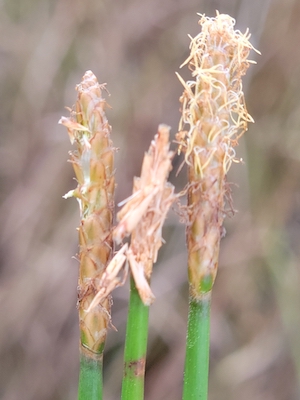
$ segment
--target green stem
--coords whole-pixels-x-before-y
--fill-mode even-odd
[[[144,305],[140,297],[132,277],[131,278],[131,283],[130,298],[128,314],[125,346],[124,359],[124,372],[122,384],[122,391],[121,400],[140,400],[144,399],[144,381],[146,357],[148,334],[148,329],[149,307]]]
[[[184,374],[183,400],[207,400],[208,391],[209,352],[210,336],[210,316],[211,292],[207,292],[201,299],[195,299],[190,294],[187,336],[186,349],[185,369]]]
[[[78,396],[78,400],[102,400],[103,386],[102,370],[103,368],[103,355],[98,355],[95,357],[90,357],[82,352],[80,355],[80,372],[79,379]]]

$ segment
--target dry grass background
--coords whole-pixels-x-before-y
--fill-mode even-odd
[[[180,115],[178,99],[183,89],[174,74],[188,54],[188,33],[195,35],[198,31],[196,11],[214,16],[216,9],[237,18],[237,27],[243,31],[248,27],[252,33],[252,42],[262,53],[245,80],[245,91],[249,111],[256,121],[241,141],[237,154],[246,162],[233,167],[229,179],[239,186],[233,186],[234,204],[239,213],[226,221],[227,234],[222,243],[220,267],[213,295],[210,392],[210,400],[295,400],[299,398],[300,360],[300,273],[299,269],[300,211],[300,182],[299,175],[300,147],[300,2],[296,0],[181,0],[126,0],[122,1],[102,0],[1,0],[0,5],[0,73],[1,123],[0,172],[1,264],[0,275],[0,398],[4,400],[70,400],[76,398],[78,366],[78,336],[76,304],[77,261],[71,258],[77,251],[78,208],[75,200],[63,200],[62,195],[75,186],[71,165],[66,162],[71,147],[65,129],[57,124],[59,117],[68,114],[64,107],[74,104],[76,96],[74,88],[87,69],[92,69],[101,82],[107,82],[110,93],[108,117],[113,129],[113,141],[120,149],[117,155],[117,202],[129,195],[132,188],[132,177],[139,174],[142,157],[159,123],[168,123],[175,135]],[[157,299],[152,307],[146,389],[146,400],[180,400],[181,392],[187,306],[186,261],[184,228],[174,213],[168,217],[164,235],[167,243],[160,252],[160,261],[154,270],[153,287]],[[105,371],[105,400],[119,399],[122,370],[122,358],[127,308],[128,290],[127,286],[114,292],[113,321],[119,332],[111,330],[106,348]],[[177,178],[171,177],[178,188],[184,186],[184,172]]]

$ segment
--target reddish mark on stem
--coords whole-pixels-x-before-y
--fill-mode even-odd
[[[125,366],[124,370],[129,372],[130,370],[130,374],[132,374],[137,377],[142,376],[140,377],[144,376],[145,370],[145,359],[144,357],[136,361],[126,362],[125,361]],[[125,374],[126,375],[127,375],[126,371]]]

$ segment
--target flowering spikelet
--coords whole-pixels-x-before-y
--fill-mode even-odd
[[[169,151],[169,127],[165,125],[160,125],[154,139],[151,143],[149,150],[144,157],[140,179],[135,176],[134,180],[133,195],[126,200],[124,206],[119,212],[117,217],[120,222],[114,230],[113,235],[116,241],[119,242],[126,236],[131,235],[131,243],[127,253],[127,257],[135,283],[141,298],[145,305],[149,305],[154,301],[154,296],[149,286],[149,282],[152,271],[153,264],[157,259],[157,253],[163,242],[162,235],[162,227],[168,211],[175,198],[174,187],[167,180],[169,173],[172,168],[171,161],[173,156],[173,152]]]
[[[79,202],[81,219],[79,229],[79,256],[80,266],[78,286],[78,297],[79,319],[81,339],[81,350],[93,354],[102,354],[110,317],[110,301],[109,292],[120,283],[114,272],[109,280],[106,269],[113,253],[113,243],[111,234],[114,202],[113,198],[115,186],[114,173],[114,150],[110,137],[111,128],[108,123],[105,113],[106,101],[101,97],[104,86],[99,84],[96,77],[91,71],[86,71],[81,83],[76,87],[78,94],[76,105],[69,118],[62,117],[59,122],[67,127],[71,142],[76,144],[77,149],[70,154],[78,185],[76,189],[69,192],[65,197],[75,196]],[[98,291],[105,275],[105,296],[97,306],[89,311],[89,307]]]
[[[224,196],[226,192],[226,175],[232,162],[236,161],[234,148],[238,143],[238,139],[247,129],[247,122],[253,122],[252,117],[247,113],[242,88],[241,78],[246,72],[251,62],[247,58],[250,51],[253,47],[248,40],[250,36],[247,29],[245,34],[234,30],[235,20],[229,16],[217,13],[216,18],[209,18],[202,15],[199,23],[202,28],[201,33],[191,39],[190,50],[190,55],[183,65],[187,64],[192,72],[193,80],[186,82],[178,75],[184,87],[184,91],[180,101],[182,105],[182,113],[177,140],[179,144],[179,151],[185,152],[185,160],[188,166],[188,220],[187,236],[189,255],[189,278],[192,295],[198,297],[210,291],[214,282],[217,270],[219,247],[224,216]]]

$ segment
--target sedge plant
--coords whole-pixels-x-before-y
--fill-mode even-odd
[[[174,193],[174,187],[167,180],[169,173],[172,168],[171,161],[174,153],[169,150],[169,127],[165,125],[160,125],[147,153],[144,157],[140,178],[134,177],[133,195],[125,201],[125,204],[117,215],[119,223],[112,234],[118,243],[126,236],[131,235],[131,242],[126,254],[129,263],[131,274],[130,299],[129,304],[126,335],[124,357],[124,369],[121,400],[142,400],[144,396],[144,382],[147,346],[149,307],[154,300],[154,296],[150,288],[150,281],[153,265],[157,259],[158,251],[162,244],[162,227],[168,211],[176,197]]]
[[[170,127],[161,124],[144,158],[140,178],[134,177],[133,194],[122,202],[122,208],[117,215],[118,224],[113,228],[114,194],[115,187],[114,170],[114,148],[110,137],[111,129],[105,114],[106,102],[102,96],[105,85],[100,85],[92,71],[87,71],[77,89],[78,95],[76,104],[69,118],[62,117],[59,122],[66,126],[72,144],[76,144],[76,150],[70,153],[72,163],[78,184],[76,189],[70,191],[65,197],[75,197],[78,201],[80,210],[79,241],[79,260],[78,301],[80,339],[80,368],[78,400],[102,400],[103,384],[102,380],[103,354],[108,328],[111,324],[111,291],[123,283],[127,275],[127,265],[130,269],[130,295],[124,356],[124,369],[121,400],[143,400],[148,330],[149,307],[155,299],[150,287],[152,270],[162,243],[162,227],[168,211],[175,199],[174,186],[167,182],[174,154],[170,149]],[[183,392],[183,400],[207,400],[208,385],[210,312],[212,288],[217,274],[220,241],[224,232],[223,225],[227,205],[232,212],[230,190],[226,178],[232,162],[236,162],[235,149],[241,136],[247,129],[247,123],[253,121],[246,108],[241,78],[246,72],[251,62],[248,57],[253,47],[249,41],[250,36],[248,29],[244,34],[234,29],[235,21],[230,16],[217,13],[216,18],[209,18],[204,15],[200,17],[201,32],[191,40],[189,57],[182,66],[187,64],[192,73],[192,79],[186,82],[177,74],[184,88],[180,101],[182,114],[176,139],[179,153],[184,153],[188,171],[186,218],[187,226],[189,305]],[[131,239],[114,256],[114,243],[123,243],[124,238],[131,235]]]
[[[122,283],[117,274],[124,260],[124,247],[112,261],[113,251],[112,226],[113,218],[115,181],[114,176],[114,149],[110,136],[111,129],[105,114],[106,102],[102,96],[102,92],[105,86],[99,84],[96,77],[91,71],[86,71],[81,83],[76,87],[78,94],[77,103],[71,113],[70,118],[62,117],[59,122],[67,127],[71,143],[76,145],[76,150],[70,153],[70,160],[73,166],[78,184],[77,188],[67,193],[65,197],[75,197],[78,201],[80,210],[79,241],[79,258],[78,302],[80,338],[80,370],[78,394],[78,400],[101,400],[103,388],[102,375],[104,346],[110,321],[111,298],[110,293],[112,289]]]
[[[186,82],[177,74],[184,87],[184,91],[180,99],[182,112],[177,140],[179,144],[179,152],[183,150],[188,170],[187,209],[187,237],[189,293],[189,307],[183,393],[183,400],[206,400],[208,391],[209,343],[211,294],[218,267],[220,240],[224,232],[223,221],[226,214],[226,204],[230,204],[230,192],[226,177],[232,162],[236,161],[234,148],[242,134],[247,130],[247,123],[253,121],[246,108],[241,78],[246,72],[251,62],[248,58],[249,52],[253,47],[249,41],[250,35],[248,31],[244,34],[234,29],[235,21],[230,16],[217,13],[216,18],[209,18],[204,15],[200,18],[201,31],[197,36],[191,39],[189,56],[183,65],[188,64],[193,79]]]

